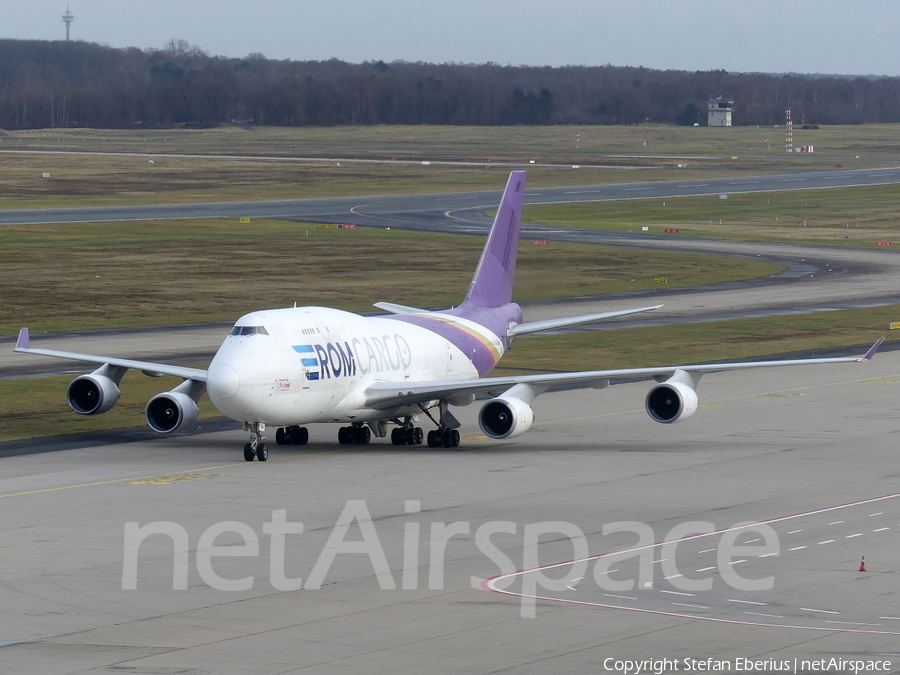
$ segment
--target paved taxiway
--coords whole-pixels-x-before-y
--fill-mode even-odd
[[[0,225],[73,222],[100,222],[186,218],[249,217],[277,219],[297,218],[315,222],[353,222],[372,225],[418,223],[429,216],[442,217],[449,211],[475,211],[495,208],[503,190],[409,195],[194,204],[8,210],[0,211]],[[788,174],[752,176],[737,178],[716,178],[572,187],[528,189],[524,197],[527,205],[587,202],[626,199],[641,199],[751,192],[782,191],[900,183],[900,166],[891,168],[792,172]],[[498,182],[505,180],[505,173],[498,173]]]
[[[673,426],[653,424],[641,409],[647,383],[618,385],[613,391],[579,390],[546,395],[536,400],[536,428],[515,441],[489,442],[474,434],[474,405],[464,411],[464,450],[399,449],[383,442],[364,447],[338,446],[331,427],[312,427],[309,447],[273,450],[268,463],[240,461],[244,434],[239,430],[4,458],[0,488],[0,529],[4,564],[0,570],[0,671],[194,673],[598,673],[605,658],[827,658],[832,656],[892,660],[892,672],[900,672],[896,619],[900,586],[900,504],[897,497],[823,513],[821,509],[899,493],[896,453],[900,392],[900,353],[892,351],[863,364],[708,375],[699,388],[703,406],[694,418]],[[535,618],[521,618],[519,599],[483,590],[477,582],[502,571],[476,543],[475,530],[496,520],[515,523],[515,534],[496,533],[490,541],[521,570],[525,527],[548,521],[567,522],[584,532],[591,556],[617,551],[633,542],[602,533],[604,524],[629,520],[648,524],[658,542],[674,527],[690,521],[707,521],[716,529],[819,511],[772,525],[780,537],[779,555],[736,565],[745,576],[774,575],[774,590],[757,594],[733,592],[707,564],[710,546],[688,541],[679,551],[678,567],[693,579],[711,575],[713,590],[693,597],[669,595],[661,564],[654,564],[653,587],[618,593],[636,600],[614,600],[642,612],[596,606],[611,603],[589,576],[558,596],[595,605],[538,601]],[[347,500],[364,500],[397,590],[382,590],[367,554],[339,554],[319,590],[277,591],[272,584],[270,540],[263,527],[283,508],[288,522],[303,522],[304,533],[287,537],[285,576],[309,579]],[[214,558],[213,570],[224,579],[254,578],[249,590],[219,591],[199,578],[196,552],[202,533],[223,520],[243,523],[261,543],[259,556]],[[136,591],[122,589],[125,523],[175,522],[188,533],[188,588],[173,591],[173,554],[169,539],[154,534],[140,548]],[[542,537],[540,564],[571,561],[574,547],[566,536]],[[440,556],[429,544],[432,527],[460,522],[470,531],[450,538],[439,584]],[[412,523],[420,526],[419,556],[406,561],[408,588],[403,591],[404,543]],[[780,615],[811,630],[758,626],[778,621],[755,614]],[[243,543],[233,531],[214,540],[218,546]],[[420,513],[407,513],[408,500],[420,501]],[[739,625],[703,621],[703,617],[741,621]],[[869,572],[857,572],[864,554]],[[362,536],[354,526],[346,539]]]

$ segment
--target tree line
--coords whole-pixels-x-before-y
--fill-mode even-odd
[[[43,128],[151,128],[184,125],[211,126],[238,119],[264,125],[421,124],[482,125],[605,124],[630,125],[644,122],[706,125],[706,100],[719,96],[734,100],[735,125],[770,125],[784,122],[784,108],[792,107],[795,120],[819,124],[900,123],[900,78],[743,74],[720,71],[692,72],[616,66],[577,66],[555,67],[410,63],[272,60],[255,53],[243,58],[213,57],[179,39],[158,50],[118,49],[87,42],[0,40],[0,128],[11,130]]]

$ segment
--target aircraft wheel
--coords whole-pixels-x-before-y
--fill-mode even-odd
[[[370,442],[371,438],[371,432],[368,426],[359,427],[354,429],[353,436],[353,441],[357,444],[366,444]]]
[[[430,430],[427,435],[427,443],[428,447],[439,447],[442,445],[441,438],[440,434],[438,430]]]
[[[444,448],[458,447],[460,442],[460,436],[458,430],[452,429],[448,429],[442,434],[441,441]]]
[[[257,459],[262,462],[266,461],[268,458],[268,451],[267,447],[265,443],[261,443],[257,446],[256,455]]]
[[[407,443],[405,436],[405,430],[401,428],[394,428],[391,433],[391,441],[393,445],[403,445]]]
[[[309,435],[308,429],[305,427],[293,427],[288,435],[291,444],[296,445],[304,445],[308,443]]]
[[[285,445],[290,443],[290,439],[287,432],[284,428],[278,428],[276,432],[276,443],[279,445]]]
[[[422,444],[424,439],[424,432],[422,428],[416,426],[415,431],[415,445]]]
[[[338,434],[338,442],[341,444],[348,444],[353,442],[352,435],[352,427],[340,427]]]
[[[415,445],[417,440],[416,428],[410,428],[405,430],[404,429],[405,443],[409,445]]]
[[[255,453],[250,443],[247,443],[244,447],[244,459],[249,462],[254,460]]]

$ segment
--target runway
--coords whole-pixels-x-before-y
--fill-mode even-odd
[[[888,672],[899,672],[896,601],[900,585],[896,451],[900,354],[892,351],[868,363],[709,375],[700,383],[701,409],[693,418],[674,426],[654,424],[641,409],[647,383],[546,394],[535,402],[535,429],[513,441],[489,442],[478,435],[473,406],[461,409],[465,450],[448,452],[388,445],[338,446],[329,427],[312,427],[310,446],[273,449],[269,463],[244,463],[239,456],[245,433],[235,430],[4,458],[0,490],[2,539],[0,669],[11,672],[264,673],[600,673],[607,659],[686,658],[819,659],[833,656],[892,662]],[[620,523],[643,523],[655,544],[680,527],[707,527],[720,533],[680,542],[672,564],[691,581],[713,579],[710,591],[683,591],[654,550],[648,587],[611,591],[594,583],[594,568],[568,590],[538,590],[563,600],[537,600],[531,610],[520,598],[484,590],[482,581],[519,570],[574,560],[579,532],[589,556],[601,556],[636,545],[637,535],[603,530]],[[779,539],[773,549],[731,558],[733,565],[718,564],[722,532],[745,522],[768,523]],[[125,555],[127,523],[184,533],[182,558],[173,555],[172,537],[150,534],[137,549],[133,576]],[[772,590],[744,591],[731,587],[725,577],[729,566],[745,578],[775,577]],[[638,557],[611,565],[615,583],[638,578]],[[303,532],[286,535],[283,559],[270,533],[281,520]],[[753,535],[738,536],[738,547],[759,546]],[[243,590],[224,590],[227,581],[242,580]],[[205,559],[208,543],[226,547]],[[352,525],[342,534],[338,527],[342,513]],[[566,576],[560,569],[543,572],[548,579]],[[172,588],[186,568],[185,588]],[[857,571],[864,555],[869,571]]]
[[[0,225],[174,219],[244,217],[274,219],[300,219],[310,222],[348,222],[374,225],[419,223],[436,218],[443,219],[448,211],[461,212],[495,208],[502,193],[500,188],[490,191],[423,194],[415,195],[192,204],[8,210],[0,211]],[[800,171],[786,174],[724,178],[715,178],[571,187],[528,189],[525,196],[526,205],[587,202],[628,199],[639,199],[831,188],[900,183],[900,167],[890,168],[817,171]],[[504,184],[506,174],[498,171],[498,185]]]

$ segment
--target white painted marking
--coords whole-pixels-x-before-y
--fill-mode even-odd
[[[696,570],[698,572],[699,572],[707,571],[712,570],[717,568],[714,566],[709,566],[711,567],[707,567]]]
[[[854,533],[856,534],[848,535],[847,534],[846,538],[852,538],[860,536],[863,536],[863,533]]]
[[[793,534],[798,533],[804,531],[801,529],[798,530],[790,531],[789,530],[788,534]]]
[[[777,615],[773,615],[762,613],[753,612],[745,611],[744,613],[748,615],[759,616],[774,618],[784,618],[783,616]]]
[[[606,597],[610,597],[615,598],[633,600],[637,600],[637,598],[627,596],[623,596],[610,594],[604,594],[606,593],[602,594]]]
[[[696,595],[692,593],[682,592],[681,592],[666,590],[662,590],[659,592],[678,595],[683,596],[689,596],[693,597]],[[683,575],[678,575],[681,576]]]
[[[834,525],[844,523],[843,519],[838,521],[835,521],[828,524],[830,525]]]
[[[664,577],[664,580],[673,579],[671,578],[676,578],[684,576],[683,574],[674,574],[676,575],[672,575]]]
[[[878,619],[892,620],[896,620],[900,621],[900,617],[882,616],[877,618],[880,618]]]
[[[739,564],[745,562],[747,562],[747,559],[742,559],[740,560],[732,561],[728,564],[734,565]]]
[[[835,542],[835,540],[831,539],[823,541],[819,542],[818,541],[818,545],[822,545]]]
[[[872,532],[876,532],[885,531],[891,529],[888,527],[882,527],[884,528],[880,528],[872,530]]]
[[[807,180],[807,178],[794,178],[792,179],[782,179],[781,182],[794,182],[803,180]]]
[[[610,573],[618,571],[617,569],[610,569],[600,573],[603,574],[610,574]]]
[[[735,599],[727,599],[727,601],[731,602],[764,606],[768,603]]]
[[[836,624],[854,625],[867,626],[878,626],[882,624],[855,622],[841,621],[825,620],[825,623]]]
[[[690,604],[673,602],[672,605],[685,607],[692,608],[705,609],[709,609],[709,607],[707,606],[703,606]]]
[[[825,610],[809,608],[799,607],[800,610],[805,611],[817,612],[824,613],[835,614],[839,614],[840,612],[828,610]]]
[[[788,549],[790,551],[794,551],[804,549],[808,547],[806,546],[800,546],[796,547]]]
[[[869,514],[869,517],[877,516],[879,515],[883,515],[883,512],[879,512],[875,513]]]
[[[641,187],[639,188],[623,188],[623,191],[636,191],[647,190],[654,189],[651,187]]]
[[[746,544],[752,543],[756,542],[761,541],[761,538],[757,538],[755,539],[749,540],[745,542],[742,543]]]
[[[575,591],[578,590],[570,585],[567,585],[566,587],[567,589],[573,591]]]
[[[758,556],[758,557],[763,558],[774,556],[779,554],[776,552],[771,552],[773,553],[769,553]]]
[[[708,549],[702,550],[698,552],[699,554],[716,551],[718,549],[714,548],[712,548]]]
[[[659,560],[653,561],[653,564],[655,564],[663,562],[669,560],[667,559],[661,559]]]

